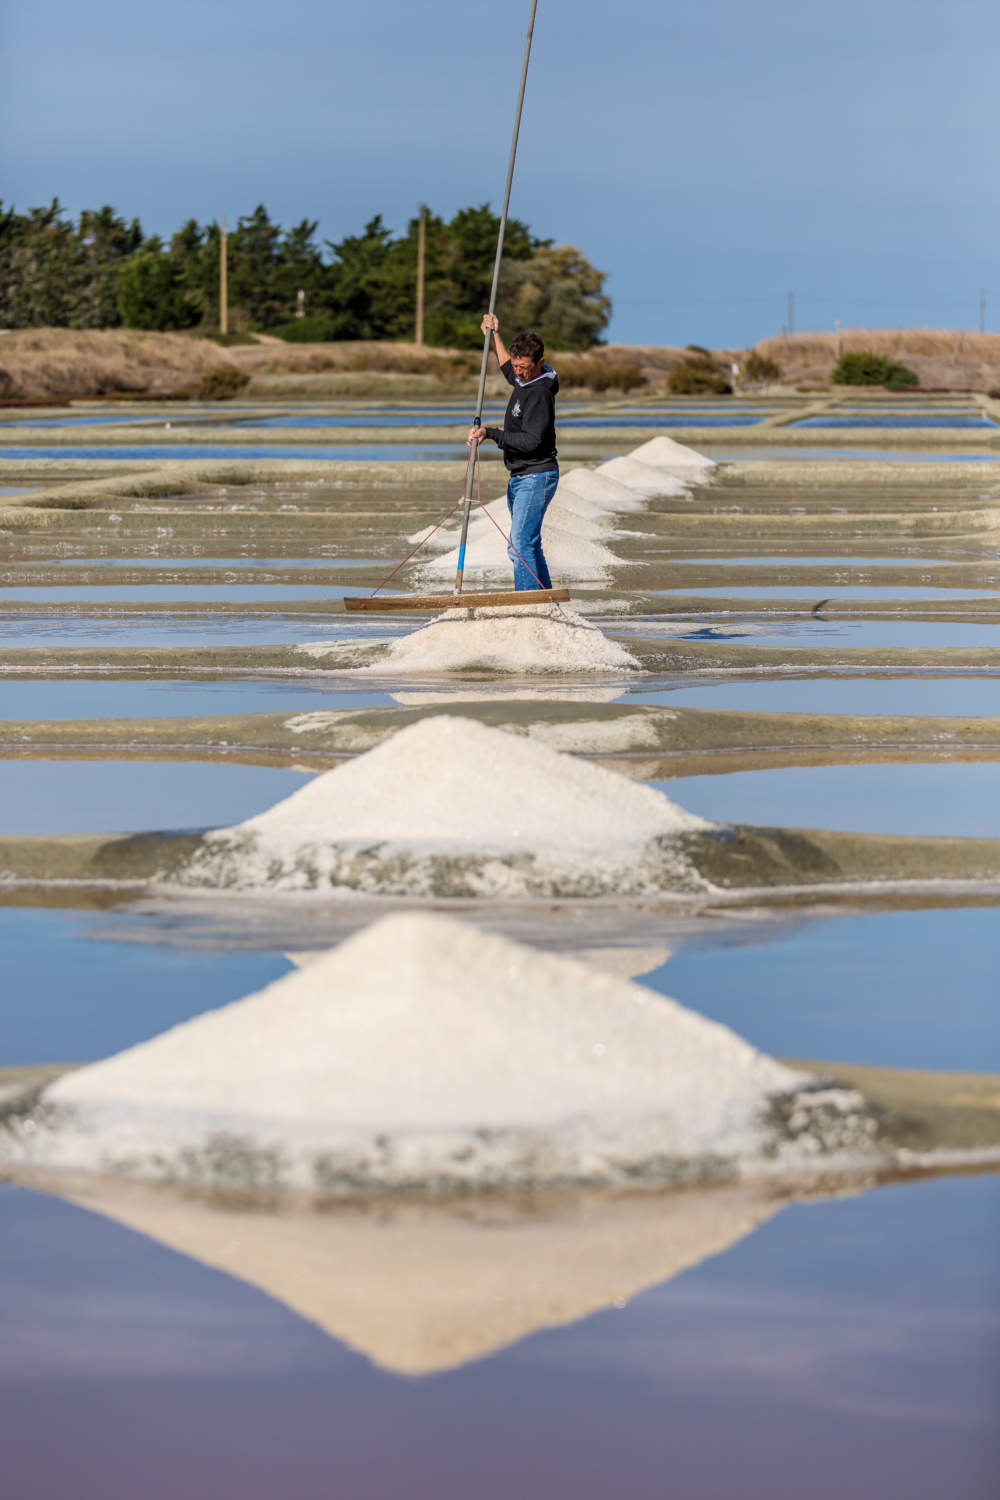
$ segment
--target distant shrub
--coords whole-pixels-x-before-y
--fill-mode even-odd
[[[233,369],[220,369],[206,372],[201,376],[197,392],[198,399],[207,401],[231,399],[249,384],[250,376],[244,371]]]
[[[844,353],[837,362],[831,378],[834,384],[881,386],[894,390],[903,390],[919,384],[919,377],[913,370],[880,354],[869,350]]]
[[[708,358],[696,357],[685,360],[671,369],[666,377],[670,393],[681,395],[696,394],[732,394],[732,386],[726,374]]]
[[[626,392],[639,388],[647,384],[647,378],[638,364],[627,360],[605,360],[595,356],[578,357],[566,356],[559,359],[559,372],[562,383],[568,387],[585,386],[596,392],[615,390]]]
[[[898,362],[890,362],[884,383],[886,388],[892,390],[901,390],[916,387],[919,383],[919,377],[912,369]]]
[[[273,335],[291,343],[330,342],[336,337],[333,321],[327,313],[319,312],[276,326],[268,331]]]
[[[712,356],[711,351],[703,346],[691,344],[685,346],[686,351],[701,357],[701,358],[711,360]]]
[[[755,350],[751,350],[744,363],[743,372],[746,379],[750,381],[773,381],[779,379],[781,374],[780,366],[772,359],[759,353]]]

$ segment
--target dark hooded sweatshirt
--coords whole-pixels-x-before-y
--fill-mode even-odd
[[[507,407],[502,428],[486,426],[485,435],[502,449],[505,466],[512,476],[558,470],[555,436],[555,396],[559,388],[558,375],[550,365],[544,364],[540,375],[528,382],[521,383],[514,374],[510,360],[501,365],[501,373],[513,389]]]

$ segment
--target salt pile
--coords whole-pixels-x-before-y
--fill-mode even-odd
[[[597,627],[566,605],[541,604],[537,605],[448,610],[422,628],[388,643],[378,659],[358,671],[374,675],[429,674],[476,671],[530,676],[567,673],[628,672],[641,670],[641,663],[620,644],[608,639]]]
[[[686,486],[664,469],[636,460],[632,455],[612,459],[599,466],[597,474],[611,478],[636,493],[649,499],[664,498],[690,498]]]
[[[635,460],[654,467],[658,467],[692,481],[699,474],[704,477],[717,467],[715,461],[665,435],[660,435],[635,448],[630,456]]]
[[[421,719],[362,755],[319,776],[269,810],[238,825],[209,832],[180,875],[171,877],[183,884],[238,889],[286,889],[345,888],[374,893],[475,898],[584,897],[708,889],[678,847],[679,835],[710,826],[648,787],[525,738],[453,715]]]
[[[438,916],[424,914],[386,917],[320,959],[252,996],[195,1018],[114,1057],[67,1074],[45,1090],[30,1133],[20,1133],[18,1154],[35,1166],[230,1186],[333,1192],[426,1185],[533,1185],[567,1180],[613,1182],[639,1174],[666,1181],[735,1175],[774,1144],[774,1104],[792,1099],[809,1080],[756,1050],[733,1032],[637,985]]]
[[[557,491],[557,497],[564,500],[569,496],[575,496],[590,503],[603,512],[626,512],[642,509],[645,499],[629,488],[605,474],[596,470],[577,468],[562,476]],[[684,491],[682,485],[677,493]]]

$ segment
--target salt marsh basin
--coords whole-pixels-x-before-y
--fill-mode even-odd
[[[684,807],[683,780],[735,790],[726,818],[829,832],[864,801],[896,819],[893,879],[791,892],[763,885],[744,903],[458,903],[464,920],[631,975],[782,1058],[936,1075],[939,1086],[987,1092],[999,1069],[995,1009],[996,885],[986,878],[941,879],[919,852],[923,836],[953,838],[956,859],[991,837],[1000,696],[990,594],[998,576],[1000,468],[984,451],[976,464],[772,460],[762,458],[726,468],[688,499],[656,500],[615,520],[603,541],[616,558],[604,582],[574,590],[574,608],[639,659],[630,674],[360,673],[368,639],[403,640],[426,620],[378,620],[364,637],[331,605],[318,621],[267,594],[276,589],[371,588],[459,482],[457,465],[247,462],[7,461],[32,493],[7,497],[0,557],[2,623],[0,773],[19,788],[0,840],[27,849],[29,838],[188,828],[247,815],[428,716],[458,712],[663,789]],[[799,1483],[821,1496],[871,1492],[890,1464],[910,1496],[989,1495],[995,1443],[981,1373],[994,1359],[996,1175],[911,1177],[844,1197],[690,1197],[683,1203],[493,1201],[442,1212],[427,1201],[318,1216],[242,1218],[247,1256],[227,1262],[219,1247],[236,1236],[230,1210],[39,1184],[0,1187],[3,1284],[17,1313],[0,1360],[13,1452],[37,1419],[39,1389],[67,1452],[95,1452],[133,1490],[156,1468],[168,1489],[233,1468],[226,1413],[239,1412],[242,1488],[307,1495],[336,1462],[381,1500],[399,1477],[372,1433],[392,1420],[398,1452],[445,1496],[468,1494],[485,1442],[501,1456],[490,1479],[498,1498],[520,1482],[510,1453],[532,1450],[560,1488],[595,1495],[624,1473],[636,1497],[660,1492],[666,1454],[687,1495],[736,1493],[750,1466],[772,1494]],[[0,930],[9,995],[0,1014],[0,1068],[87,1062],[250,993],[365,924],[388,900],[236,900],[61,879],[4,883]],[[866,592],[837,605],[875,611],[812,627],[827,585]],[[365,1287],[371,1318],[353,1319],[335,1265]],[[404,1318],[391,1289],[415,1284],[404,1244],[419,1252],[421,1285]],[[59,1479],[35,1442],[34,1491],[54,1500]],[[163,1440],[165,1410],[190,1433],[183,1467]],[[111,588],[162,588],[174,609],[108,594]],[[301,1296],[311,1255],[330,1289],[323,1302]],[[337,661],[295,655],[296,644],[347,643]],[[140,1460],[131,1472],[116,1435],[125,1409]],[[296,1473],[275,1467],[290,1434],[298,1436]],[[256,591],[227,601],[184,592],[189,587]],[[449,1284],[448,1307],[429,1294],[428,1266]],[[831,776],[805,804],[794,777]],[[802,602],[801,619],[767,620],[764,611]],[[787,1432],[808,1429],[808,1446],[789,1454]],[[887,780],[849,794],[853,774]],[[765,809],[752,777],[774,778]]]

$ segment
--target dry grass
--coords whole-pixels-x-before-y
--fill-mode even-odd
[[[151,392],[168,397],[193,386],[206,371],[235,368],[232,353],[211,341],[178,333],[153,333],[125,330],[28,329],[5,333],[0,340],[0,397],[86,397]]]
[[[196,334],[42,329],[10,332],[0,337],[0,396],[28,398],[83,398],[144,393],[167,398],[197,389],[201,375],[213,370],[240,369],[252,378],[247,394],[256,399],[360,399],[399,400],[443,398],[466,393],[479,368],[480,354],[469,350],[419,349],[413,344],[357,341],[297,345],[260,334],[255,343],[224,348]],[[1000,335],[927,330],[852,330],[841,333],[842,350],[869,349],[901,361],[916,371],[924,388],[991,390],[1000,388]],[[604,388],[600,373],[615,365],[637,369],[644,383],[635,390],[644,397],[666,393],[668,372],[688,357],[688,351],[677,347],[608,345],[582,354],[554,351],[551,357],[577,389]],[[757,352],[777,360],[787,384],[826,389],[837,355],[837,335],[806,333],[759,342]],[[743,360],[745,349],[713,350],[720,364]],[[504,387],[491,372],[490,393],[499,394]],[[587,380],[588,369],[599,373],[592,383]],[[583,385],[571,378],[579,371]]]
[[[844,329],[838,338],[841,353],[869,350],[905,364],[916,372],[923,388],[986,390],[1000,387],[1000,335],[929,329],[904,329],[898,330]],[[783,381],[827,385],[839,354],[837,333],[803,333],[790,336],[787,340],[777,337],[764,340],[755,346],[757,352],[776,361],[782,370]]]

